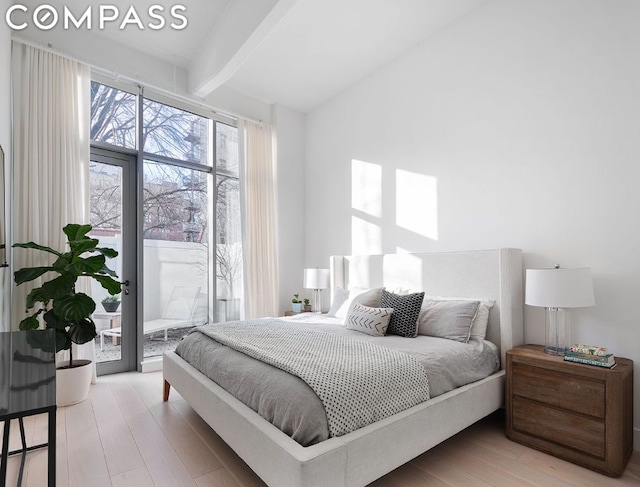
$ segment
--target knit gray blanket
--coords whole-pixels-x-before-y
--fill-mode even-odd
[[[192,331],[202,333],[231,348],[283,370],[304,380],[320,398],[326,410],[330,436],[340,436],[409,408],[429,399],[429,385],[425,368],[410,355],[350,337],[312,330],[298,324],[269,319],[211,324],[198,327]]]

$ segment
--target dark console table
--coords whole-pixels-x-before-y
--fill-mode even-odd
[[[0,421],[4,423],[0,473],[0,484],[6,486],[7,465],[8,457],[15,454],[22,454],[17,486],[21,486],[26,455],[30,451],[48,446],[48,487],[55,487],[56,467],[56,440],[55,337],[53,330],[36,330],[34,331],[0,332]],[[26,446],[23,418],[42,413],[48,413],[48,443]],[[12,419],[18,419],[22,448],[9,452],[9,434]]]

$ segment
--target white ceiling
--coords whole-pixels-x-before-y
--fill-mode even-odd
[[[92,31],[98,35],[131,47],[135,47],[148,53],[184,68],[188,67],[195,55],[203,45],[233,0],[181,0],[174,2],[159,2],[155,0],[110,0],[100,4],[117,6],[123,16],[131,5],[134,5],[143,22],[151,21],[147,16],[148,7],[155,4],[166,5],[164,16],[167,22],[174,21],[168,11],[170,6],[179,4],[185,6],[188,25],[184,30],[175,30],[165,27],[159,31],[141,30],[132,26],[119,31],[117,22],[106,24],[105,29]],[[82,12],[90,2],[86,0],[65,0],[65,4],[75,12]]]
[[[303,112],[308,111],[400,56],[484,1],[480,0],[299,0],[290,11],[257,48],[249,60],[241,66],[227,84],[234,89],[270,103],[280,103]]]
[[[68,43],[71,35],[75,44],[94,40],[111,43],[148,54],[182,69],[186,72],[189,93],[203,99],[223,86],[266,102],[283,104],[302,112],[309,111],[419,44],[487,0],[183,0],[172,2],[153,0],[110,0],[107,4],[118,6],[121,20],[132,4],[144,23],[152,21],[147,14],[149,5],[162,4],[168,10],[171,5],[186,5],[187,29],[139,30],[135,25],[119,30],[119,22],[108,23],[104,30],[96,29],[98,4],[94,4],[94,24],[92,30],[63,31],[60,24],[52,31],[43,32],[30,27],[19,35],[42,43],[45,38]],[[68,0],[64,2],[77,17],[92,3],[87,0]],[[27,5],[31,11],[42,3],[35,0],[18,2]],[[61,2],[49,2],[62,12]],[[17,20],[28,20],[21,12]]]

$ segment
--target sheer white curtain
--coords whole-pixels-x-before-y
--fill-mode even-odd
[[[278,272],[276,195],[276,173],[274,161],[274,149],[273,132],[271,126],[264,124],[258,124],[248,121],[241,121],[239,128],[243,138],[241,145],[241,175],[242,219],[245,293],[244,300],[245,318],[254,318],[278,315],[279,278]]]
[[[33,241],[57,249],[64,249],[66,240],[61,228],[68,223],[89,223],[89,217],[89,117],[90,71],[87,65],[14,41],[12,51],[13,144],[14,159],[13,204],[13,238],[15,242]],[[26,284],[13,288],[12,307],[12,328],[16,329],[20,320],[25,317],[25,300],[28,293],[38,282]],[[28,266],[47,265],[51,263],[46,256],[32,251],[17,249],[13,252],[13,270]],[[93,358],[93,343],[80,347],[78,357]]]

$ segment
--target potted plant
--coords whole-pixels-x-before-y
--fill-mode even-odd
[[[293,294],[292,305],[292,310],[294,313],[298,313],[302,312],[302,308],[303,304],[301,300],[299,300],[299,295],[300,294],[297,293]]]
[[[26,311],[36,308],[33,314],[22,320],[19,325],[20,330],[38,329],[40,325],[39,316],[44,322],[45,328],[55,330],[55,351],[69,350],[69,361],[57,364],[56,386],[58,407],[83,401],[87,397],[92,374],[91,360],[73,360],[72,343],[80,345],[91,341],[97,336],[96,327],[91,317],[96,307],[95,301],[86,294],[76,291],[76,283],[79,277],[88,277],[97,281],[112,295],[120,293],[122,284],[115,280],[117,274],[106,266],[106,259],[115,257],[119,254],[114,249],[98,247],[99,241],[86,235],[93,228],[89,225],[69,224],[62,229],[68,240],[68,248],[65,253],[31,242],[14,244],[13,247],[38,250],[54,255],[55,259],[51,265],[19,269],[14,274],[14,280],[17,285],[32,281],[50,272],[58,275],[30,292],[26,299]]]
[[[112,313],[116,312],[119,307],[120,303],[120,297],[119,293],[114,295],[109,295],[102,299],[101,303],[106,312]]]
[[[311,301],[307,298],[306,298],[302,300],[304,305],[303,308],[304,312],[311,312],[312,308],[310,302]]]

